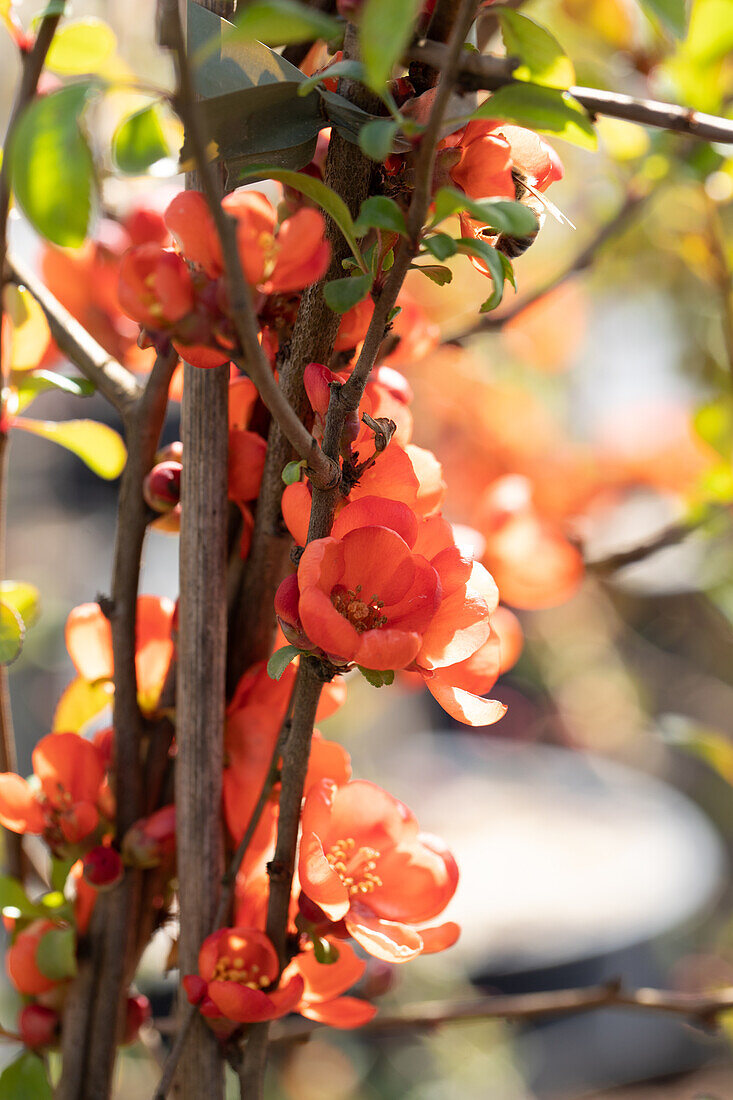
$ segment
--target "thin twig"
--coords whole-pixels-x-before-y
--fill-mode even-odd
[[[163,0],[163,43],[173,51],[178,85],[173,103],[185,127],[193,158],[200,176],[201,186],[209,208],[221,246],[228,290],[229,310],[245,360],[244,365],[267,407],[300,457],[307,462],[309,475],[314,484],[328,486],[337,481],[338,471],[326,457],[311,434],[306,428],[276,382],[268,361],[258,340],[259,327],[250,289],[244,276],[236,237],[236,220],[229,216],[222,207],[220,188],[207,153],[207,145],[194,93],[194,87],[177,0]]]
[[[490,995],[467,1003],[433,1002],[407,1007],[398,1013],[376,1017],[359,1029],[359,1033],[402,1032],[436,1027],[448,1023],[487,1019],[523,1020],[609,1008],[646,1010],[665,1013],[688,1019],[707,1029],[714,1025],[719,1014],[733,1008],[733,987],[715,995],[685,993],[646,988],[625,991],[617,980],[606,984],[592,987],[513,995]],[[283,1044],[302,1041],[325,1025],[295,1020],[278,1024],[272,1043]]]
[[[10,279],[17,284],[24,286],[41,306],[56,344],[63,353],[115,408],[123,420],[126,420],[143,391],[133,374],[105,350],[61,304],[25,262],[10,254],[7,259],[7,270]]]
[[[701,139],[726,144],[733,144],[733,121],[680,106],[587,87],[573,86],[566,90],[592,115],[606,115],[666,130],[688,134]],[[458,76],[459,83],[465,88],[494,90],[517,82],[512,74],[518,63],[515,59],[467,53],[461,60]],[[412,46],[407,53],[406,61],[419,61],[440,69],[446,63],[448,55],[446,46],[426,41]]]
[[[624,201],[614,216],[598,230],[596,234],[577,256],[573,258],[563,270],[526,296],[513,303],[511,307],[498,316],[493,313],[478,317],[457,333],[451,335],[447,342],[451,344],[459,344],[480,332],[499,330],[537,302],[553,292],[567,281],[591,267],[598,253],[607,242],[623,232],[636,217],[650,196],[649,192],[642,192],[632,185],[628,191]]]

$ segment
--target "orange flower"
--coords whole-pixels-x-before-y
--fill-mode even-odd
[[[330,247],[324,238],[324,218],[316,209],[304,207],[282,223],[277,233],[277,212],[264,194],[243,188],[226,195],[222,204],[227,213],[236,219],[238,249],[247,282],[268,294],[294,292],[319,279],[326,271],[330,258]],[[200,192],[188,191],[177,195],[166,210],[165,221],[184,256],[202,268],[211,279],[219,279],[224,270],[221,248],[207,204]]]
[[[299,861],[299,878],[303,894],[333,922],[344,921],[347,932],[371,955],[389,962],[405,962],[439,943],[441,949],[456,941],[458,930],[454,924],[431,930],[425,936],[415,927],[438,916],[454,895],[459,874],[451,853],[438,838],[419,833],[417,820],[406,806],[373,783],[357,780],[340,787],[326,779],[311,787],[304,803]]]
[[[304,981],[300,975],[293,975],[279,988],[265,992],[267,988],[277,982],[279,970],[277,955],[268,937],[255,929],[236,927],[220,929],[205,939],[199,953],[199,974],[184,977],[183,982],[189,1001],[199,1006],[201,1014],[213,1020],[222,1018],[239,1024],[274,1019],[290,1013],[303,995]]]
[[[359,959],[349,944],[334,937],[326,937],[335,959],[326,964],[318,962],[311,942],[294,958],[284,973],[284,978],[300,975],[304,983],[303,995],[295,1010],[306,1017],[339,1029],[351,1029],[362,1025],[372,1019],[377,1011],[375,1006],[359,998],[341,996],[345,991],[361,979],[366,967],[365,960]]]
[[[34,782],[29,782],[13,772],[0,774],[0,823],[13,832],[21,833],[42,834],[53,850],[62,850],[67,844],[75,845],[93,833],[100,821],[99,804],[104,794],[105,769],[102,752],[92,743],[74,733],[54,733],[43,738],[33,751]]]
[[[562,164],[551,146],[532,131],[519,126],[503,123],[499,120],[476,120],[468,124],[457,144],[450,138],[446,140],[460,155],[460,161],[448,170],[451,178],[471,198],[477,200],[493,197],[501,197],[513,200],[516,194],[512,169],[519,169],[533,187],[543,192],[553,182],[562,178],[563,172]]]
[[[154,244],[144,244],[130,249],[125,255],[120,266],[118,291],[120,304],[124,312],[139,324],[154,330],[169,329],[194,309],[194,294],[190,274],[184,261],[173,251],[165,250]]]
[[[554,606],[572,598],[582,582],[584,574],[583,558],[578,549],[569,542],[558,525],[540,515],[533,502],[531,482],[520,475],[508,475],[498,479],[487,488],[480,503],[477,524],[486,537],[485,563],[500,584],[503,601],[524,610]]]
[[[264,468],[267,445],[265,439],[255,432],[230,429],[229,435],[228,482],[228,497],[240,505],[253,500],[258,496],[261,481]]]
[[[174,605],[170,599],[149,595],[138,596],[136,628],[136,654],[135,658],[139,704],[144,711],[153,711],[157,705],[173,654],[173,643],[171,633]],[[67,649],[81,680],[91,683],[113,679],[113,660],[111,626],[98,603],[87,603],[74,608],[68,616],[65,632]]]

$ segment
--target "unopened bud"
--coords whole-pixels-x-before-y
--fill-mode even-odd
[[[123,857],[126,863],[141,868],[151,868],[157,866],[175,853],[176,841],[176,817],[175,806],[171,804],[162,808],[151,815],[136,822],[125,835],[122,846]]]
[[[166,513],[174,509],[180,500],[180,491],[181,465],[179,461],[168,460],[159,463],[153,467],[146,477],[143,486],[143,496],[150,507],[157,512]]]
[[[59,1025],[59,1015],[52,1009],[39,1004],[29,1004],[24,1007],[19,1014],[18,1021],[18,1031],[22,1041],[27,1048],[34,1049],[48,1046],[55,1042],[58,1035]]]
[[[83,876],[87,883],[98,890],[108,890],[115,886],[122,879],[124,872],[122,860],[118,851],[111,847],[100,845],[92,849],[83,858]]]
[[[171,461],[182,463],[183,457],[183,445],[181,441],[174,441],[164,447],[156,453],[155,460],[156,464]]]
[[[151,1017],[151,1005],[149,999],[142,994],[128,996],[126,1004],[126,1014],[123,1044],[131,1044],[137,1039],[140,1029]]]

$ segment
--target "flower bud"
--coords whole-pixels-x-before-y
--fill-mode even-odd
[[[124,861],[133,866],[144,868],[151,868],[159,865],[166,859],[174,855],[176,846],[176,818],[175,805],[171,804],[162,808],[151,815],[136,822],[125,835],[122,846]]]
[[[143,486],[143,495],[146,502],[153,510],[162,513],[167,513],[174,509],[180,500],[180,493],[181,463],[171,460],[157,463],[146,476]]]
[[[175,441],[168,444],[157,452],[155,459],[155,464],[171,461],[182,463],[183,457],[183,445],[181,441]]]
[[[140,1029],[151,1017],[151,1005],[149,1000],[144,994],[128,995],[126,1006],[126,1013],[124,1033],[122,1043],[126,1045],[135,1042],[138,1037]]]
[[[113,888],[122,879],[124,872],[122,860],[118,851],[110,846],[99,845],[90,850],[83,858],[83,875],[87,883],[98,890],[105,890]]]
[[[49,1046],[54,1043],[57,1038],[60,1020],[58,1014],[52,1009],[39,1004],[28,1004],[20,1012],[18,1018],[18,1031],[25,1046],[31,1049]]]

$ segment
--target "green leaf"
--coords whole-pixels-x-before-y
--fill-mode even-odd
[[[487,242],[480,239],[468,238],[460,238],[456,243],[459,252],[478,258],[489,269],[494,287],[492,294],[481,306],[481,313],[489,312],[499,305],[503,297],[504,277],[504,269],[501,259],[501,254]]]
[[[321,181],[302,173],[266,167],[251,167],[242,174],[244,178],[256,177],[274,179],[306,195],[318,204],[333,220],[337,224],[357,261],[361,270],[364,270],[364,263],[356,237],[353,220],[347,206],[339,195]]]
[[[297,483],[300,479],[301,470],[305,468],[307,464],[305,460],[298,461],[294,460],[285,465],[281,475],[282,481],[287,485],[291,485]]]
[[[509,282],[515,291],[517,287],[515,274],[511,260],[503,252],[499,251],[498,254],[500,258],[504,273],[504,279]]]
[[[563,89],[575,84],[575,74],[573,65],[553,35],[545,28],[526,16],[507,8],[500,8],[498,14],[507,55],[518,58],[524,63],[512,73],[517,79],[532,81],[538,84]]]
[[[279,681],[285,670],[301,652],[296,646],[291,645],[287,645],[277,650],[272,654],[267,663],[267,671],[268,675],[271,679]]]
[[[365,199],[361,206],[355,228],[356,236],[363,236],[370,227],[397,233],[403,235],[407,235],[407,228],[403,212],[394,200],[381,196],[375,196]]]
[[[693,417],[693,424],[696,432],[703,440],[725,458],[729,457],[733,443],[733,411],[730,406],[730,401],[726,394],[726,399],[710,402],[697,409]]]
[[[376,162],[384,162],[392,151],[394,138],[400,125],[391,118],[380,118],[368,122],[360,129],[358,137],[359,146],[364,154]]]
[[[370,274],[329,281],[325,284],[323,292],[325,300],[330,309],[339,314],[345,313],[365,298],[371,289],[374,277]]]
[[[455,188],[448,187],[439,189],[435,197],[435,211],[433,225],[456,213],[466,211],[477,221],[487,227],[514,237],[523,237],[530,236],[538,231],[539,225],[536,217],[532,211],[521,203],[502,199],[481,201],[472,200],[463,192]]]
[[[109,480],[117,478],[123,470],[127,455],[126,449],[121,437],[116,431],[106,425],[87,419],[70,420],[61,422],[32,420],[18,417],[14,420],[13,427],[27,431],[47,439],[73,452],[100,477]]]
[[[52,856],[50,883],[55,891],[63,892],[67,878],[74,861],[73,859],[62,859]]]
[[[291,0],[255,0],[245,6],[234,22],[235,29],[227,33],[229,41],[248,40],[258,41],[271,46],[278,46],[321,39],[328,41],[343,33],[343,23],[317,10]]]
[[[117,127],[112,138],[112,153],[117,169],[128,175],[143,175],[155,163],[170,156],[171,152],[164,134],[157,105],[152,104],[128,117]]]
[[[21,116],[13,136],[10,151],[10,165],[12,186],[17,202],[35,229],[48,240],[63,247],[79,247],[86,237],[91,218],[94,187],[94,166],[91,152],[79,126],[79,120],[90,90],[89,83],[71,85],[34,100]]]
[[[28,898],[20,882],[9,875],[0,875],[0,911],[7,909],[17,910],[24,915],[38,915],[38,909]]]
[[[434,283],[439,286],[447,285],[452,281],[453,273],[450,268],[440,265],[424,265],[412,264],[410,269],[420,272],[428,278]]]
[[[399,61],[412,35],[415,21],[421,5],[419,0],[367,0],[361,15],[359,31],[361,55],[365,68],[367,84],[375,91],[381,92],[389,79],[394,65]]]
[[[58,981],[75,976],[77,972],[76,953],[76,937],[74,929],[70,927],[62,928],[51,929],[43,935],[38,944],[36,951],[36,963],[40,971],[51,980]]]
[[[22,650],[25,634],[25,627],[22,619],[18,612],[8,603],[0,600],[0,664],[5,665],[9,664],[16,660]]]
[[[457,246],[455,241],[449,234],[443,233],[437,233],[425,238],[422,242],[423,245],[437,260],[442,261],[457,253]]]
[[[496,118],[519,124],[541,132],[549,133],[587,149],[594,150],[597,144],[596,136],[587,114],[579,103],[568,94],[555,89],[533,85],[518,83],[502,87],[486,100],[471,117],[475,119],[486,118]]]
[[[25,627],[32,625],[38,617],[40,604],[40,593],[36,586],[27,582],[8,580],[0,582],[0,600],[15,610],[20,617]]]
[[[326,939],[313,935],[312,940],[314,951],[314,955],[318,963],[324,965],[331,965],[337,962],[339,958],[339,952],[337,947]]]
[[[18,405],[17,412],[23,412],[39,393],[53,389],[62,391],[75,396],[84,397],[92,395],[95,391],[95,384],[86,378],[78,377],[70,377],[46,370],[36,370],[32,372],[25,372],[19,382],[17,391]]]
[[[52,1091],[48,1080],[44,1063],[39,1056],[29,1051],[25,1051],[5,1068],[0,1076],[0,1100],[52,1100]]]
[[[343,60],[332,64],[322,71],[303,81],[298,90],[298,96],[306,95],[324,81],[328,79],[345,77],[357,81],[363,82],[365,75],[364,67],[360,62],[353,60]]]
[[[390,686],[394,681],[395,674],[393,670],[372,670],[361,666],[357,666],[360,672],[369,683],[376,688],[380,688],[384,686]]]
[[[647,15],[659,20],[667,30],[680,40],[685,37],[687,30],[688,14],[686,0],[640,0],[641,6]],[[727,18],[731,18],[731,13],[729,9]]]
[[[70,21],[55,32],[46,60],[46,67],[57,74],[64,76],[75,76],[98,73],[103,70],[117,50],[117,38],[112,28],[102,20],[92,17]]]

